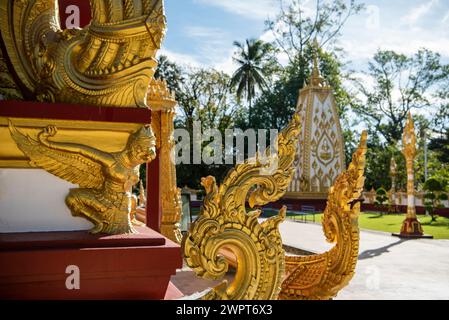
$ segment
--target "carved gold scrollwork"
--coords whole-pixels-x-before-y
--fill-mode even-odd
[[[89,26],[81,30],[61,30],[57,10],[58,0],[37,0],[33,1],[0,1],[0,14],[1,38],[15,74],[20,81],[26,95],[40,101],[72,103],[105,106],[128,107],[146,107],[146,94],[157,65],[155,58],[165,32],[165,18],[162,0],[110,1],[91,1],[92,20]],[[0,84],[0,93],[5,93],[7,88]]]
[[[353,154],[352,161],[347,170],[338,176],[334,185],[330,190],[322,222],[324,233],[328,242],[336,243],[334,247],[326,253],[310,256],[286,256],[286,278],[282,285],[282,289],[279,299],[315,299],[322,300],[334,298],[338,292],[349,283],[353,276],[358,257],[359,237],[358,216],[360,212],[360,200],[363,190],[365,179],[364,175],[367,135],[364,131],[357,151]]]
[[[203,299],[277,299],[284,271],[284,252],[278,227],[285,217],[286,208],[281,209],[279,215],[259,223],[258,218],[261,210],[246,212],[246,201],[252,207],[274,201],[284,195],[294,173],[294,163],[300,128],[300,117],[296,113],[291,122],[279,135],[277,141],[278,153],[266,151],[264,161],[260,155],[237,166],[228,173],[220,187],[216,183],[215,178],[211,177],[203,178],[202,184],[207,192],[199,218],[194,222],[182,243],[185,261],[189,267],[193,269],[198,276],[211,279],[221,279],[228,270],[228,263],[219,251],[222,247],[230,250],[236,257],[238,266],[234,280],[229,286],[223,284],[213,289]]]

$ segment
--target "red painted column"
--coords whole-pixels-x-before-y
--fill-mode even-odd
[[[159,150],[157,150],[157,157],[151,162],[147,164],[146,190],[147,194],[146,212],[146,216],[147,226],[155,231],[160,232],[162,211],[161,213],[161,204],[160,197],[161,199],[160,186],[160,161]]]

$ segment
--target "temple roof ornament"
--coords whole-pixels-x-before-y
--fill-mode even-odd
[[[319,69],[318,55],[319,47],[318,41],[315,39],[313,43],[313,62],[312,71],[309,80],[309,85],[305,85],[307,86],[314,87],[323,87],[330,88],[326,82],[326,81],[322,76]]]
[[[0,9],[1,40],[6,50],[10,69],[14,76],[9,78],[18,79],[18,87],[22,88],[22,94],[32,100],[43,102],[59,102],[111,107],[139,107],[146,108],[146,95],[149,84],[155,72],[157,64],[155,57],[165,33],[166,25],[162,0],[110,1],[91,1],[92,21],[85,29],[61,29],[57,12],[57,1],[41,1],[1,1]],[[7,89],[1,83],[0,95]]]
[[[159,108],[170,109],[174,107],[177,104],[175,96],[175,92],[169,89],[166,81],[158,79],[153,79],[150,83],[147,94],[147,100],[149,105],[152,110],[158,110]]]

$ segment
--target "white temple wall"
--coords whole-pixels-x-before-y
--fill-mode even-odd
[[[408,197],[406,192],[395,192],[393,195],[393,199],[392,204],[395,205],[407,206],[408,204]],[[373,204],[375,203],[376,193],[372,191],[365,191],[362,195],[364,199],[364,203],[369,204]],[[419,191],[415,193],[414,200],[415,206],[419,206],[420,207],[424,206],[424,193],[423,191]],[[449,208],[449,201],[442,201],[442,205],[446,208]]]
[[[4,169],[0,168],[0,232],[4,233],[23,232],[56,231],[64,231],[87,230],[94,226],[83,218],[72,216],[70,211],[65,204],[65,198],[68,194],[71,188],[76,188],[76,186],[56,177],[41,169]]]

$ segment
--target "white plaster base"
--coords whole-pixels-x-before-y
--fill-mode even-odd
[[[70,211],[65,204],[65,200],[70,188],[78,187],[56,177],[45,171],[40,169],[0,169],[0,232],[4,233],[23,232],[56,231],[64,231],[87,230],[93,227],[90,222],[82,218],[72,216]]]

